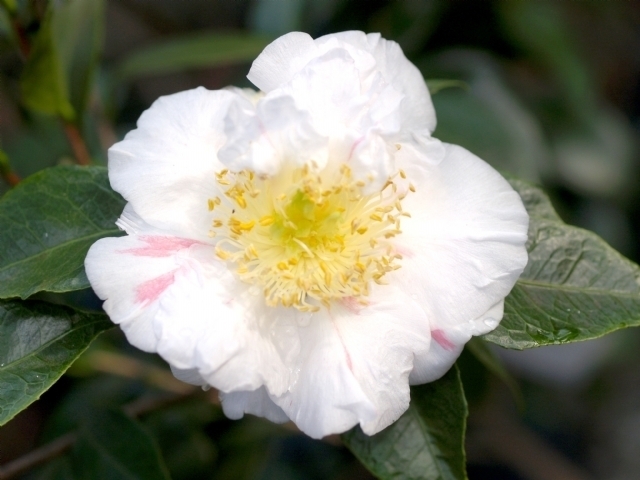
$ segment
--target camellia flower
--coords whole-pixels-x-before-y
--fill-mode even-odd
[[[129,201],[117,225],[128,235],[100,240],[92,246],[86,260],[86,274],[112,320],[121,326],[129,341],[142,350],[160,353],[180,380],[219,389],[224,412],[232,419],[251,413],[278,422],[291,420],[312,438],[342,432],[359,423],[366,434],[374,434],[395,421],[410,405],[409,385],[434,381],[449,369],[470,337],[495,329],[503,314],[504,300],[526,264],[527,215],[518,195],[496,171],[465,149],[431,138],[437,119],[422,75],[404,56],[398,45],[375,34],[345,32],[314,39],[303,33],[289,33],[270,44],[253,63],[248,76],[261,92],[231,88],[215,91],[200,88],[161,98],[139,118],[137,128],[109,150],[109,176],[112,187]]]

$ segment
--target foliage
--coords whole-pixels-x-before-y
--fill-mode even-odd
[[[112,326],[106,315],[97,313],[87,313],[76,311],[68,307],[58,306],[43,302],[9,300],[0,302],[0,425],[4,424],[34,401],[62,376],[64,372],[98,334]]]
[[[0,199],[0,228],[3,234],[0,240],[0,298],[20,297],[24,299],[39,291],[60,292],[88,288],[89,284],[84,271],[83,261],[89,247],[99,238],[120,234],[115,223],[124,206],[123,199],[109,188],[106,169],[102,167],[59,166],[39,172],[30,177]]]
[[[343,435],[344,442],[365,465],[379,478],[389,478],[413,480],[422,479],[432,479],[453,480],[466,478],[465,468],[464,439],[466,425],[467,407],[458,369],[454,366],[440,381],[411,388],[411,405],[401,418],[388,428],[373,436],[368,436],[358,427]]]

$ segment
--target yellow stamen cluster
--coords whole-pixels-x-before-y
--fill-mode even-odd
[[[382,284],[384,275],[399,268],[400,255],[394,251],[389,240],[400,233],[400,218],[410,214],[403,212],[401,202],[406,193],[400,193],[393,176],[377,193],[364,194],[366,182],[354,179],[349,167],[343,164],[339,169],[318,171],[316,166],[284,169],[275,176],[259,176],[248,170],[233,172],[223,170],[215,175],[221,194],[208,200],[208,209],[215,214],[210,235],[218,240],[214,252],[220,259],[231,262],[242,280],[262,287],[268,305],[292,306],[302,311],[314,311],[336,299],[354,297],[365,304],[371,281]],[[401,180],[407,176],[400,170]],[[407,190],[414,191],[413,186],[409,184]]]

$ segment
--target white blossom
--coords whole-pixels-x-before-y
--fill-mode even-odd
[[[481,335],[495,328],[503,315],[504,300],[527,262],[525,246],[528,218],[518,195],[496,171],[465,149],[434,140],[435,112],[423,78],[395,43],[374,34],[345,32],[314,39],[303,33],[289,33],[270,44],[254,62],[248,76],[261,92],[231,88],[215,91],[200,88],[160,98],[139,119],[137,128],[109,150],[109,176],[112,187],[128,201],[118,224],[128,235],[98,240],[88,252],[85,271],[108,314],[137,348],[162,355],[178,378],[193,384],[218,388],[224,411],[231,419],[250,413],[278,422],[291,420],[312,438],[342,432],[359,423],[366,434],[374,434],[395,421],[410,405],[409,385],[434,381],[448,370],[472,335]]]

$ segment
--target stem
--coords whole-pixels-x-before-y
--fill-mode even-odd
[[[3,466],[0,466],[0,480],[9,479],[26,472],[33,468],[57,457],[66,452],[75,442],[78,435],[74,432],[70,432],[39,448]]]
[[[12,187],[16,186],[21,180],[21,177],[17,174],[11,170],[7,170],[5,171],[1,171],[0,174],[4,181]]]
[[[79,165],[90,165],[91,163],[90,155],[83,138],[77,126],[70,122],[63,122],[65,133],[72,149],[76,160]]]
[[[4,465],[0,466],[0,480],[7,480],[25,473],[34,468],[58,457],[68,451],[73,445],[78,437],[77,432],[70,432]],[[189,393],[181,394],[174,394],[151,397],[141,398],[127,404],[123,408],[126,414],[132,417],[138,417],[159,409],[178,403],[201,393],[200,389],[192,388]]]
[[[12,27],[16,36],[18,43],[19,52],[25,61],[28,57],[31,50],[31,46],[27,35],[25,30],[18,20],[14,15],[12,21]]]
[[[131,357],[117,353],[103,350],[96,350],[86,356],[86,361],[89,367],[94,371],[120,376],[126,378],[139,379],[150,385],[161,389],[167,392],[177,394],[187,394],[193,391],[193,386],[180,381],[165,369],[143,362]]]
[[[4,179],[6,183],[12,187],[16,186],[21,180],[20,176],[13,171],[10,164],[8,156],[0,149],[0,176]]]

